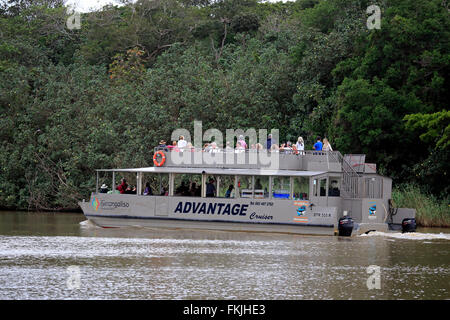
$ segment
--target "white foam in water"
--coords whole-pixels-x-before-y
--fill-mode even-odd
[[[80,227],[85,228],[99,228],[98,226],[93,223],[93,222],[89,220],[84,220],[86,221],[83,221],[79,223]]]
[[[398,239],[419,240],[432,240],[439,239],[450,240],[450,234],[448,233],[416,233],[418,232],[410,233],[406,233],[394,232],[390,233],[384,232],[375,231],[371,232],[367,233],[369,234],[365,234],[359,235],[365,237],[379,236]]]

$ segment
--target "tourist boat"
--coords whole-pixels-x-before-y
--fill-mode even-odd
[[[392,180],[377,173],[375,164],[365,163],[365,155],[342,155],[337,151],[305,151],[288,153],[250,150],[239,151],[232,149],[213,153],[202,150],[177,151],[155,150],[154,166],[141,168],[97,169],[97,187],[90,199],[79,203],[86,217],[97,225],[103,227],[135,226],[157,228],[182,228],[211,230],[268,232],[322,235],[355,235],[372,231],[385,231],[399,229],[415,231],[415,210],[393,207],[391,199]],[[107,193],[99,192],[99,185],[111,183],[113,187],[124,177],[129,184],[136,185],[136,194],[118,194],[114,187]],[[152,195],[144,195],[144,186],[148,183],[152,190]]]

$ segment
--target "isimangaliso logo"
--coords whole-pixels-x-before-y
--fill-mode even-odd
[[[98,209],[100,204],[98,199],[94,196],[92,201],[91,204],[92,206],[95,210],[96,212]]]

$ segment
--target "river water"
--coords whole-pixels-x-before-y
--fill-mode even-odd
[[[155,229],[131,227],[127,228],[105,229],[94,226],[80,213],[48,213],[0,212],[0,299],[262,299],[450,299],[450,229],[419,229],[417,234],[391,235],[383,233],[347,238],[328,236],[305,236],[281,234]]]

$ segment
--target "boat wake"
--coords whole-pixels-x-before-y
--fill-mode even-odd
[[[79,224],[81,228],[90,229],[97,228],[101,228],[95,224],[91,221],[90,220],[86,220],[79,223]]]
[[[359,235],[362,237],[384,237],[397,239],[418,240],[450,240],[450,234],[446,233],[415,233],[417,232],[411,233],[403,233],[397,232],[399,233],[391,232],[386,232],[373,231],[366,234]]]

